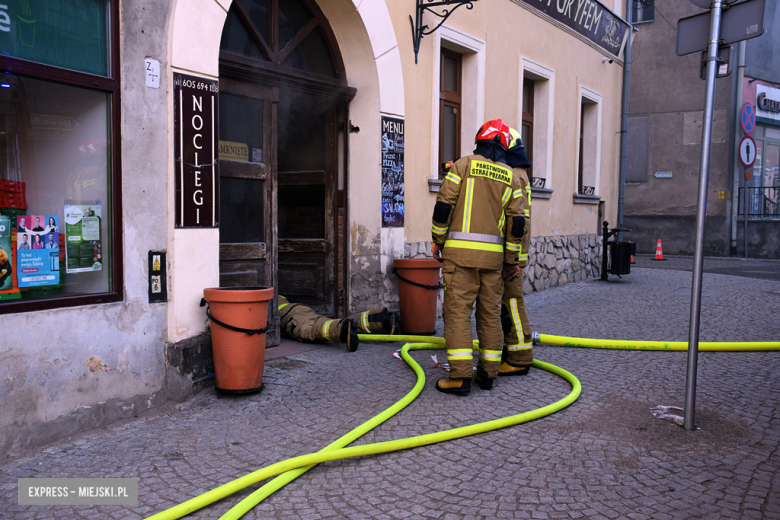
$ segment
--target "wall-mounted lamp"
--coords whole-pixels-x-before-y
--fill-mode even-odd
[[[415,63],[417,63],[417,57],[420,46],[420,42],[423,36],[431,34],[437,30],[457,8],[465,5],[469,11],[473,8],[473,3],[479,0],[417,0],[416,5],[416,18],[414,21],[411,16],[409,17],[413,36],[413,44],[415,55]],[[423,23],[423,15],[426,10],[440,19],[438,23],[433,29],[429,29],[429,25]],[[434,7],[444,7],[441,13],[432,9]]]

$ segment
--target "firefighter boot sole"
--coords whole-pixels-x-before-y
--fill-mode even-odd
[[[348,352],[354,352],[358,349],[359,343],[358,333],[359,327],[357,320],[348,318],[342,326],[340,334],[340,342],[346,344]]]
[[[467,395],[470,393],[471,383],[471,379],[452,379],[447,378],[443,379],[439,379],[436,384],[435,387],[437,391],[448,394],[461,395]],[[456,386],[459,381],[461,383]],[[444,386],[440,386],[441,383]]]

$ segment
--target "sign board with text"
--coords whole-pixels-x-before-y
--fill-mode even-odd
[[[521,0],[524,2],[584,36],[606,51],[615,56],[619,55],[628,32],[628,24],[599,2],[595,0]]]
[[[175,212],[175,227],[218,227],[219,209],[218,132],[218,80],[174,73],[174,111],[175,193],[176,197]]]
[[[404,227],[405,198],[404,171],[404,148],[405,144],[404,135],[405,120],[383,116],[381,117],[382,130],[381,134],[382,178],[382,227]]]
[[[729,45],[741,41],[754,38],[762,35],[764,31],[764,12],[766,0],[747,0],[724,9],[722,13],[719,45]],[[677,29],[676,54],[680,56],[707,50],[710,32],[710,10],[693,16],[679,19]]]

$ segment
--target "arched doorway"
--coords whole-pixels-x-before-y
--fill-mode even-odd
[[[346,262],[339,248],[339,214],[344,218],[347,182],[345,163],[347,108],[356,90],[347,86],[343,62],[331,28],[315,2],[308,0],[234,0],[222,31],[219,61],[220,91],[220,286],[271,285],[293,301],[306,304],[329,316],[344,313],[344,296],[338,285]]]

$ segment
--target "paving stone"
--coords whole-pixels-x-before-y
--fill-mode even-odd
[[[364,519],[625,518],[635,519],[710,518],[780,518],[780,352],[703,352],[699,354],[696,421],[700,429],[692,433],[650,414],[657,405],[683,406],[687,360],[685,352],[586,349],[541,345],[534,348],[536,358],[569,370],[582,382],[580,399],[565,410],[536,421],[464,439],[398,452],[325,463],[311,469],[260,503],[246,518]],[[414,373],[390,354],[402,345],[363,342],[355,354],[332,345],[288,355],[297,368],[265,367],[263,393],[218,399],[212,388],[179,405],[167,405],[130,421],[93,431],[0,461],[0,509],[16,519],[140,519],[277,461],[319,450],[403,397],[415,383]],[[525,296],[534,331],[579,337],[637,340],[687,341],[691,274],[683,271],[636,268],[629,277],[605,283],[589,279]],[[555,402],[569,393],[568,383],[535,367],[527,376],[497,379],[492,392],[477,390],[463,398],[433,392],[432,383],[447,373],[433,366],[430,351],[413,352],[426,376],[424,393],[397,415],[353,443],[357,445],[409,437],[518,414]],[[772,310],[780,307],[780,282],[704,273],[700,341],[780,341],[780,321]],[[138,477],[140,498],[138,506],[17,506],[15,485],[20,477],[87,477]],[[260,484],[187,516],[196,519],[217,518]]]

